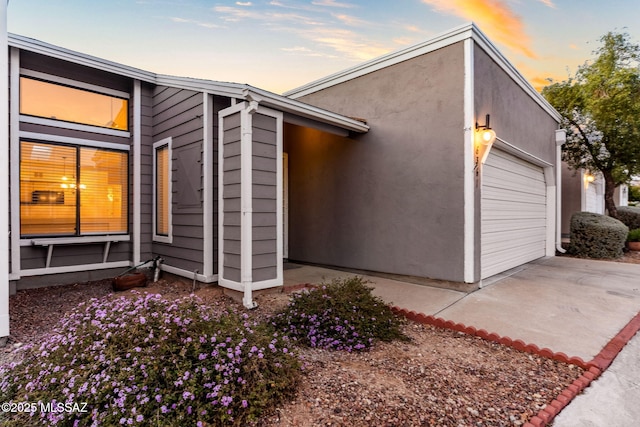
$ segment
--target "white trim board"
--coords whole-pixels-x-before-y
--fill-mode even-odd
[[[20,117],[21,122],[34,124],[64,129],[74,130],[120,137],[125,138],[129,138],[131,134],[127,131],[118,130],[76,123],[38,117],[35,117],[21,114]]]
[[[20,139],[34,140],[44,142],[48,142],[68,144],[78,146],[90,147],[107,149],[119,151],[130,151],[131,149],[130,145],[120,144],[116,143],[92,140],[56,135],[24,131],[19,131],[18,135]]]
[[[141,116],[142,118],[141,99],[141,84],[140,80],[135,80],[133,87],[133,181],[133,231],[133,263],[136,265],[140,263],[141,255],[141,213],[142,209],[141,202],[141,178],[142,168],[141,163],[142,131]]]
[[[208,275],[201,274],[179,268],[168,265],[161,263],[160,266],[161,270],[173,274],[193,280],[195,273],[195,277],[197,281],[204,283],[213,283],[218,281],[218,275]]]
[[[131,265],[130,261],[119,261],[115,262],[101,263],[89,264],[85,264],[66,266],[44,268],[21,270],[21,277],[27,277],[54,274],[78,272],[89,270],[94,270],[129,267]]]
[[[10,53],[11,57],[10,88],[10,134],[9,143],[11,148],[10,159],[10,171],[11,227],[11,266],[12,280],[18,280],[20,277],[21,264],[20,247],[20,172],[19,168],[20,162],[20,142],[19,119],[19,83],[20,53],[17,48],[11,48]]]
[[[9,134],[9,103],[10,99],[9,90],[9,59],[7,50],[7,3],[3,2],[0,8],[0,44],[3,48],[2,58],[0,62],[0,73],[3,77],[0,85],[0,170],[4,171],[0,178],[0,187],[5,193],[9,187],[9,149],[10,145]],[[10,335],[9,301],[10,288],[9,283],[9,233],[10,229],[9,198],[5,195],[0,202],[0,234],[0,252],[1,256],[0,261],[0,337],[6,337]]]
[[[157,242],[171,244],[173,240],[173,219],[172,215],[173,205],[173,187],[172,180],[173,178],[172,167],[173,169],[172,160],[173,155],[172,150],[172,137],[168,137],[154,143],[152,147],[152,181],[153,179],[152,188],[152,241]],[[167,236],[157,234],[157,151],[159,147],[167,146],[168,154],[168,171],[169,175],[168,180],[168,188],[167,192],[168,196],[168,232]]]
[[[465,283],[472,283],[476,282],[475,265],[476,254],[475,247],[476,242],[475,231],[475,206],[476,194],[475,185],[477,181],[474,166],[475,158],[475,131],[474,126],[475,120],[474,97],[474,48],[472,39],[466,39],[464,43],[464,155],[464,250],[463,258],[464,262],[464,275],[463,279]]]
[[[213,133],[214,127],[213,115],[214,105],[213,95],[203,93],[203,183],[203,271],[205,276],[213,276],[214,268],[214,201],[215,197],[214,192],[214,137]]]

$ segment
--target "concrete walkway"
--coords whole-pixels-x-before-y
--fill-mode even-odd
[[[554,420],[554,427],[634,427],[640,425],[640,362],[640,335],[636,335],[626,346],[610,366],[602,375],[571,402]]]
[[[640,264],[629,264],[562,257],[554,257],[536,261],[485,282],[482,288],[469,294],[461,292],[413,284],[371,276],[365,276],[374,288],[373,294],[398,307],[470,326],[550,349],[553,353],[562,352],[571,357],[577,356],[587,362],[592,360],[603,348],[640,310]],[[558,415],[554,422],[555,427],[593,426],[626,427],[640,425],[640,351],[640,336],[636,336],[623,350],[608,370]],[[353,275],[349,273],[315,267],[303,266],[285,272],[285,285],[328,282],[335,278]]]

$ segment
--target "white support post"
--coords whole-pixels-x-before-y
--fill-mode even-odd
[[[214,269],[214,228],[213,224],[214,212],[214,183],[213,168],[214,162],[213,149],[213,121],[211,120],[213,107],[213,95],[204,92],[203,97],[203,198],[203,222],[204,226],[203,235],[204,246],[203,251],[203,274],[208,277],[213,275]]]
[[[141,145],[141,82],[135,79],[133,90],[133,231],[133,265],[138,265],[141,261]]]
[[[247,308],[255,308],[255,303],[252,298],[253,271],[252,258],[252,239],[253,217],[252,188],[253,184],[252,169],[252,148],[253,138],[252,121],[253,115],[258,107],[257,102],[253,101],[241,113],[241,282],[244,290],[243,305]]]
[[[0,57],[0,101],[0,171],[5,171],[0,174],[0,187],[5,193],[9,186],[9,123],[8,74],[9,70],[8,61],[7,8],[7,2],[0,1],[0,44],[2,53]],[[9,283],[9,197],[0,197],[0,337],[9,337],[9,294],[10,290]]]
[[[476,179],[474,165],[476,159],[474,125],[475,121],[474,106],[474,60],[473,53],[474,45],[472,39],[466,39],[464,43],[464,65],[465,69],[464,84],[464,205],[464,283],[475,283],[476,254],[475,247],[476,242],[475,235],[475,207],[476,191],[475,187]]]

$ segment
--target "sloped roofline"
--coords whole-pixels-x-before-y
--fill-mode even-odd
[[[471,22],[439,34],[421,43],[389,53],[336,73],[330,75],[286,92],[282,95],[295,99],[379,70],[463,41],[468,39],[472,40],[490,56],[509,76],[517,84],[542,108],[557,121],[561,121],[561,116],[503,55],[481,30],[477,27],[475,23]]]
[[[30,38],[10,33],[7,38],[9,46],[93,68],[154,84],[174,87],[242,100],[259,101],[261,105],[328,124],[349,131],[363,133],[369,131],[369,126],[360,121],[280,95],[245,84],[231,83],[202,79],[164,75],[154,73],[78,52]]]

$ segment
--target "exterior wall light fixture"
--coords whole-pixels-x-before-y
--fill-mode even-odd
[[[595,176],[591,173],[587,171],[584,175],[584,179],[585,189],[587,189],[589,188],[589,184],[594,182],[595,180]]]
[[[479,132],[480,143],[486,146],[491,146],[496,139],[496,135],[495,131],[491,129],[490,124],[490,114],[487,114],[485,120],[485,125],[479,125],[476,121],[476,131]]]

